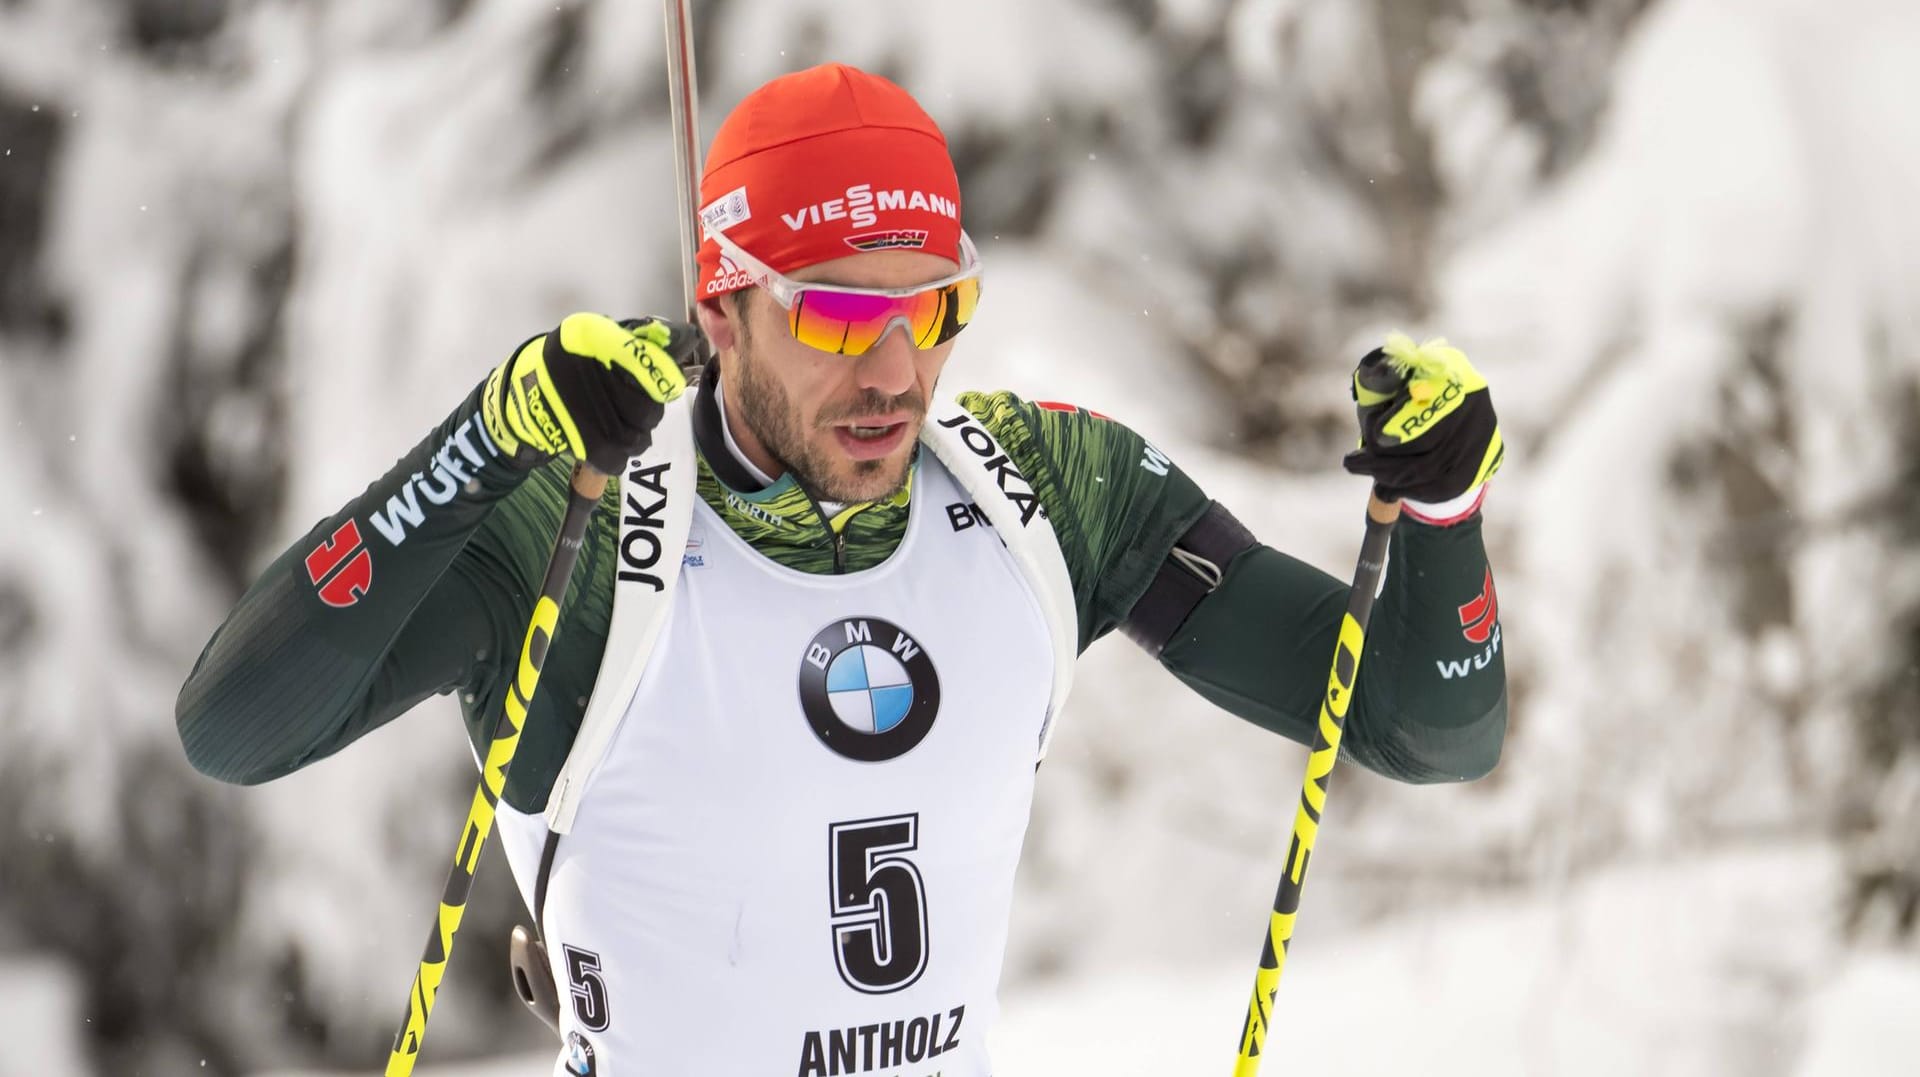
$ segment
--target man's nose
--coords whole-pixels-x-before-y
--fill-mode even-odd
[[[898,396],[908,391],[915,383],[917,350],[913,346],[907,326],[897,322],[888,328],[874,345],[856,359],[856,379],[860,388],[868,389],[890,396]]]

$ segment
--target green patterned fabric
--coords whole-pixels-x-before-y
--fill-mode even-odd
[[[1073,582],[1079,611],[1081,651],[1118,625],[1150,583],[1177,538],[1204,512],[1210,502],[1201,489],[1143,437],[1121,423],[1076,406],[1030,402],[1006,392],[962,394],[958,400],[986,426],[1030,481],[1058,537]]]
[[[738,491],[724,485],[703,456],[699,462],[698,495],[743,539],[775,561],[799,571],[821,574],[864,570],[883,561],[899,543],[909,516],[910,486],[892,498],[845,507],[830,520],[824,517],[821,506],[788,474],[762,491]]]
[[[1126,425],[1078,408],[1030,403],[1008,392],[967,392],[956,399],[994,435],[1032,485],[1061,544],[1081,607],[1081,649],[1119,622],[1150,581],[1169,545],[1207,507],[1204,493]],[[911,487],[887,501],[846,507],[829,521],[806,491],[786,475],[763,491],[739,491],[726,486],[702,459],[698,493],[734,531],[763,554],[788,567],[807,572],[859,571],[883,562],[900,543],[909,517]]]

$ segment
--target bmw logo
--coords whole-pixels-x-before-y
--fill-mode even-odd
[[[805,649],[799,675],[799,691],[803,711],[814,732],[828,748],[843,757],[864,762],[883,762],[904,755],[923,740],[934,724],[940,697],[938,677],[924,649],[908,633],[889,622],[874,617],[854,617],[837,621],[820,630]]]
[[[593,1044],[578,1031],[569,1032],[564,1068],[566,1073],[580,1077],[597,1077],[597,1068]]]

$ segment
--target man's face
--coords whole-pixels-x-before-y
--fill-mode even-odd
[[[955,341],[924,350],[915,349],[905,331],[893,330],[860,356],[833,355],[801,344],[788,332],[787,311],[757,287],[736,293],[737,302],[706,302],[700,307],[701,321],[722,356],[721,371],[731,430],[748,458],[772,476],[790,470],[818,499],[839,502],[863,502],[885,498],[902,488],[935,385]],[[832,260],[792,272],[793,279],[862,287],[907,287],[948,277],[959,267],[947,259],[917,251],[880,251]]]

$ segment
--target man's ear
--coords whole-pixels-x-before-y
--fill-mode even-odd
[[[732,307],[717,298],[700,300],[695,307],[700,327],[708,339],[716,355],[731,351],[736,347],[738,334],[733,321],[737,307]]]

